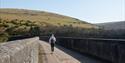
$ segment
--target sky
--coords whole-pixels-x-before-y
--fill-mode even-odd
[[[38,10],[51,12],[56,13],[63,15],[64,15],[80,19],[81,20],[86,21],[90,23],[97,23],[110,22],[121,21],[125,21],[125,0],[0,0],[0,8],[14,8],[23,9]]]

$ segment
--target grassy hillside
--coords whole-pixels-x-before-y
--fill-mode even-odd
[[[39,22],[39,24],[47,23],[50,24],[58,26],[68,25],[72,25],[74,27],[78,27],[89,28],[93,28],[97,27],[84,21],[78,20],[80,19],[72,18],[67,16],[63,16],[58,14],[48,12],[40,11],[31,10],[19,9],[0,9],[0,18],[4,19],[7,20],[5,19],[10,20],[16,19],[21,20],[29,20],[35,22]]]
[[[101,27],[102,27],[107,30],[118,30],[122,29],[125,30],[125,21],[120,21],[118,22],[114,22],[102,23],[96,24]]]
[[[46,36],[50,35],[52,33],[56,34],[56,36],[65,36],[76,37],[89,36],[85,33],[89,33],[93,29],[98,29],[98,27],[92,24],[88,23],[84,21],[78,20],[80,19],[72,18],[70,17],[57,14],[43,11],[30,10],[20,9],[0,9],[0,42],[5,41],[7,41],[10,37],[17,36]],[[93,34],[89,34],[90,36]],[[85,30],[86,29],[88,30]]]
[[[125,34],[125,30],[119,29],[121,30],[105,30],[102,28],[100,28],[95,25],[88,23],[84,21],[78,20],[80,19],[72,18],[70,17],[57,14],[43,11],[30,10],[20,9],[0,9],[0,42],[2,42],[6,41],[11,38],[14,37],[14,38],[16,37],[20,38],[20,36],[23,38],[27,37],[40,36],[48,36],[53,33],[54,33],[57,38],[57,36],[68,37],[74,37],[91,38],[115,38],[115,39],[119,38],[121,38],[119,39],[124,38]],[[122,26],[124,28],[124,23],[123,21],[120,25],[116,25],[118,26]],[[111,27],[115,27],[117,26],[113,26]],[[123,25],[121,25],[122,23]]]

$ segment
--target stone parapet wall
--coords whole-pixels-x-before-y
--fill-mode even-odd
[[[72,38],[57,38],[57,43],[67,48],[75,50],[79,52],[88,54],[102,59],[110,61],[113,63],[125,63],[125,42],[124,38],[123,40],[116,40],[110,39],[112,40],[108,39],[86,39]]]
[[[12,41],[0,44],[0,63],[38,63],[38,58],[39,48],[38,50],[39,46],[39,42],[38,44],[39,38],[37,37],[33,38],[29,38],[29,39],[18,40]]]

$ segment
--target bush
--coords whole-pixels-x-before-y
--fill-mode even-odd
[[[8,33],[3,33],[1,34],[0,35],[0,43],[5,42],[7,41],[9,37]]]

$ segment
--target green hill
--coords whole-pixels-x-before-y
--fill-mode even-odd
[[[45,24],[46,23],[58,26],[69,25],[73,25],[75,27],[92,28],[93,28],[97,27],[84,21],[78,20],[80,19],[73,18],[66,16],[61,15],[53,13],[42,11],[31,10],[19,9],[0,9],[0,18],[10,20],[16,19],[21,20],[29,20],[35,22],[39,22],[39,24],[43,24],[44,23]]]
[[[78,37],[76,36],[82,37],[82,34],[84,37],[86,33],[85,32],[89,33],[91,29],[98,29],[98,27],[94,25],[78,19],[70,17],[57,14],[43,11],[30,10],[20,9],[5,9],[1,8],[0,11],[0,42],[3,41],[5,41],[9,39],[10,37],[17,36],[46,36],[50,35],[52,33],[56,34],[56,36],[67,36],[65,37],[69,36],[71,37],[75,36]],[[85,30],[85,29],[89,29],[90,30]]]
[[[113,22],[101,23],[96,24],[96,25],[101,27],[107,30],[125,30],[125,21],[119,21],[117,22]]]

